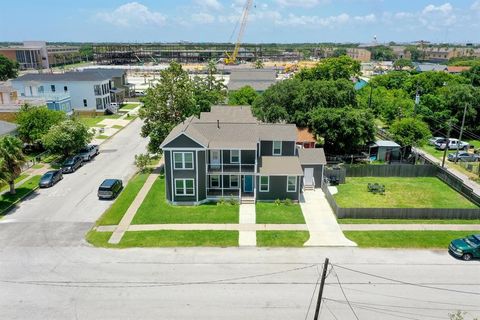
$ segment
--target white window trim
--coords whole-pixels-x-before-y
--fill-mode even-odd
[[[172,155],[174,167],[175,170],[193,170],[195,169],[193,152],[173,152],[173,157]],[[185,165],[185,154],[187,154],[188,153],[192,155],[192,168],[186,168]],[[177,164],[175,160],[175,155],[177,154],[181,154],[182,160],[182,165],[181,167],[177,167]]]
[[[175,196],[196,196],[195,183],[195,179],[174,179],[174,184]],[[187,194],[186,192],[187,188],[186,185],[186,181],[192,181],[193,187],[193,194]],[[183,181],[183,193],[181,194],[177,193],[177,189],[176,184],[177,181]]]
[[[269,192],[270,178],[269,176],[260,176],[259,179],[259,192]],[[262,185],[261,181],[262,177],[266,177],[268,180],[267,185],[267,189],[265,190],[262,189]]]
[[[281,156],[282,154],[282,141],[272,141],[272,155],[275,156]],[[280,144],[280,153],[275,153],[275,142],[279,142]]]
[[[230,150],[230,163],[233,164],[240,164],[241,162],[241,151],[239,150]],[[233,162],[232,157],[233,159],[232,153],[233,151],[237,151],[238,153],[238,160],[237,162]]]
[[[287,176],[287,192],[296,192],[297,190],[298,177],[296,176]],[[289,178],[295,178],[294,190],[289,190],[289,186],[288,182]]]
[[[230,175],[229,180],[229,187],[232,188],[239,188],[240,186],[240,180],[241,180],[239,176],[237,175]],[[236,186],[232,186],[232,180],[231,178],[233,177],[237,177],[237,184]]]
[[[209,178],[209,182],[210,188],[221,188],[220,175],[210,175]],[[218,179],[218,186],[213,186],[212,183],[212,179],[213,177],[217,177]]]

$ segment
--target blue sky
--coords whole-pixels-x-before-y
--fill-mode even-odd
[[[44,40],[53,41],[168,42],[172,41],[217,42],[232,42],[231,35],[245,0],[140,0],[136,1],[122,0],[85,0],[77,1],[55,0],[31,0],[13,1],[1,0],[0,41]],[[370,42],[376,35],[379,42],[428,40],[434,42],[480,42],[480,0],[453,0],[449,2],[430,0],[256,0],[252,11],[243,41],[247,42]],[[6,12],[15,13],[6,16]]]

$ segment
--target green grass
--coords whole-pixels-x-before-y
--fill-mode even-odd
[[[113,125],[112,128],[117,129],[122,129],[125,127],[121,125]]]
[[[133,201],[140,190],[143,186],[149,174],[138,174],[131,179],[115,201],[112,205],[99,219],[96,224],[99,225],[117,225],[120,221],[126,212],[128,208]]]
[[[261,224],[305,224],[304,216],[301,210],[300,205],[296,204],[288,205],[283,204],[277,205],[274,203],[256,203],[256,223]]]
[[[480,224],[480,220],[478,219],[469,220],[449,219],[442,220],[436,219],[427,220],[423,219],[337,219],[339,224]]]
[[[119,248],[140,247],[233,247],[238,246],[238,239],[239,235],[237,231],[174,231],[166,230],[164,231],[150,231],[126,232],[120,243],[117,245],[108,244],[108,240],[112,234],[111,232],[102,232],[90,231],[86,237],[87,241],[93,245],[99,247]]]
[[[165,179],[162,177],[156,180],[136,214],[133,220],[132,224],[168,224],[177,223],[181,224],[188,223],[239,223],[239,206],[227,204],[220,205],[214,204],[207,204],[196,206],[173,206],[167,203],[165,195]]]
[[[26,178],[30,176],[27,174],[22,174],[16,179],[15,180],[15,184],[17,184],[22,181],[26,179]],[[0,192],[2,192],[10,189],[8,184],[4,184],[0,183]]]
[[[349,239],[357,243],[361,247],[395,248],[441,248],[446,249],[451,241],[454,239],[465,237],[465,236],[478,233],[478,231],[344,231],[345,236]]]
[[[121,110],[132,110],[139,106],[139,104],[123,104],[120,109]]]
[[[340,207],[351,208],[458,208],[479,208],[436,177],[422,177],[408,178],[390,177],[386,178],[374,177],[361,177],[359,178],[347,178],[346,184],[342,184],[338,186],[338,193],[334,195],[335,199]],[[386,191],[384,195],[369,193],[367,187],[368,183],[379,183],[385,185]]]
[[[305,231],[257,231],[257,246],[262,247],[302,247],[309,238],[309,232]]]
[[[20,187],[16,188],[16,194],[12,195],[6,193],[0,196],[0,216],[5,215],[13,206],[31,193],[38,188],[38,184],[40,180],[41,176],[37,175],[32,177],[28,180],[23,183]]]
[[[44,165],[39,163],[40,164],[36,164],[31,167],[34,169],[40,169],[44,167]]]
[[[121,115],[116,114],[114,115],[94,115],[96,116],[90,115],[82,115],[78,116],[78,120],[82,123],[89,127],[99,127],[98,123],[106,119],[117,119],[121,117]]]
[[[99,135],[95,137],[96,139],[105,140],[109,138],[110,136],[103,135]]]

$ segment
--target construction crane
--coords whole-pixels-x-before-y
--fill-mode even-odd
[[[246,25],[248,21],[248,15],[253,3],[253,0],[247,0],[244,6],[243,11],[241,18],[241,22],[240,27],[235,46],[233,53],[231,54],[226,53],[225,64],[230,65],[235,64],[237,59],[240,48],[243,38],[244,33],[246,28]]]

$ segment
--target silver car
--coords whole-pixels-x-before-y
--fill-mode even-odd
[[[452,153],[448,155],[448,160],[450,161],[454,161],[457,159],[455,158],[459,159],[456,161],[469,162],[473,162],[480,161],[480,155],[466,152],[463,152],[463,151],[458,153],[458,158],[456,155],[456,153]]]

